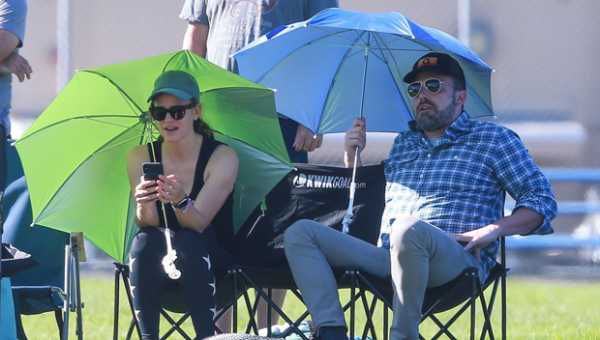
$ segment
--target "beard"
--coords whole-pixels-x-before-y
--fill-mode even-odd
[[[417,112],[415,120],[418,128],[424,131],[436,131],[447,127],[451,124],[454,119],[454,115],[455,107],[457,103],[455,98],[453,95],[453,101],[444,108],[440,110],[435,104],[427,100],[423,102],[430,106],[430,110],[425,112]]]

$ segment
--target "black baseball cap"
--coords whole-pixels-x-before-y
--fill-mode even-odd
[[[407,83],[412,83],[420,72],[432,72],[441,74],[451,76],[458,80],[464,89],[465,87],[465,77],[462,68],[456,60],[447,54],[441,53],[433,52],[425,55],[418,59],[413,66],[412,70],[404,76],[403,81]]]
[[[177,70],[167,71],[161,74],[156,80],[154,84],[154,88],[148,100],[149,101],[153,100],[158,95],[163,93],[170,94],[184,100],[194,100],[198,104],[200,93],[199,88],[196,80],[193,76],[186,72]]]

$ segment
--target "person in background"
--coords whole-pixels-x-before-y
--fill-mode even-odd
[[[191,51],[224,68],[237,73],[235,62],[231,55],[260,36],[280,26],[306,20],[322,10],[339,6],[338,0],[186,0],[179,17],[187,21],[188,25],[183,40],[183,48]],[[291,161],[298,163],[308,163],[308,153],[322,146],[322,138],[321,134],[316,135],[310,130],[290,119],[280,116],[280,122],[282,133]],[[258,317],[259,327],[263,328],[266,324],[266,306],[260,303]],[[273,296],[278,305],[282,305],[284,297],[284,291],[275,291]],[[278,322],[275,313],[272,320]]]
[[[0,124],[4,131],[4,136],[10,136],[11,128],[11,124],[9,114],[11,109],[12,81],[12,75],[15,75],[21,82],[31,77],[32,69],[27,60],[19,54],[19,48],[23,47],[27,10],[27,2],[24,0],[1,0],[0,3]]]

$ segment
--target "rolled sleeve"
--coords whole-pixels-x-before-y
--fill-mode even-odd
[[[556,215],[557,207],[556,201],[549,182],[539,168],[534,162],[527,150],[519,138],[513,131],[506,129],[500,138],[503,140],[496,145],[501,145],[497,154],[498,158],[495,164],[495,170],[501,184],[506,191],[515,199],[516,203],[513,212],[520,208],[527,208],[536,212],[543,217],[543,222],[528,234],[549,234],[553,233],[551,222]]]
[[[25,0],[5,0],[0,6],[0,29],[7,31],[13,34],[19,41],[18,48],[22,47],[25,35],[25,31],[27,10],[27,4]]]
[[[181,19],[185,20],[190,23],[197,23],[201,24],[208,25],[209,23],[208,17],[206,11],[206,0],[186,0],[183,6],[179,16]]]

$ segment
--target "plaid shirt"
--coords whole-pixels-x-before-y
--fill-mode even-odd
[[[379,245],[389,249],[389,234],[395,220],[404,215],[410,215],[450,233],[461,233],[480,228],[502,218],[506,191],[516,200],[515,209],[526,207],[543,215],[544,222],[531,233],[546,234],[554,232],[549,224],[556,214],[556,203],[548,181],[535,164],[519,138],[513,131],[493,123],[473,120],[464,112],[453,123],[439,140],[433,143],[425,137],[423,133],[412,129],[398,135],[388,158],[385,162],[386,190],[385,200],[386,204],[382,219]],[[497,240],[481,251],[481,268],[485,276],[495,264],[498,245]]]

